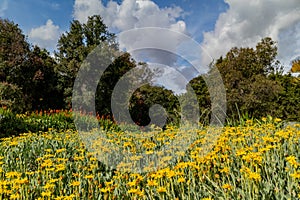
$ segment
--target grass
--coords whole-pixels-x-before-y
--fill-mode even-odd
[[[3,138],[0,144],[0,199],[207,199],[298,199],[300,192],[299,182],[300,178],[300,153],[299,149],[300,133],[297,125],[284,127],[280,119],[273,119],[269,117],[259,121],[247,120],[238,126],[227,126],[223,128],[212,149],[204,154],[206,145],[209,140],[207,126],[199,129],[167,127],[165,131],[155,129],[142,135],[127,131],[118,131],[102,132],[96,129],[87,134],[106,135],[102,140],[95,139],[93,144],[99,146],[88,145],[83,141],[91,136],[71,130],[63,130],[50,129],[44,132],[23,134],[16,137]],[[160,155],[158,165],[153,165],[152,161],[143,160],[143,172],[132,172],[142,158],[137,156],[141,153],[148,155]],[[178,147],[175,154],[170,149],[164,150],[165,145],[172,144],[175,149],[178,141],[186,141],[191,134],[197,135],[194,141],[181,151]],[[104,164],[109,161],[109,157],[104,157],[115,150],[111,147],[120,147],[124,155],[113,159],[121,161],[113,167]],[[160,154],[163,150],[171,154]]]

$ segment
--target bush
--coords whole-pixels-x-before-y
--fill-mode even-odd
[[[118,125],[117,125],[112,121],[108,119],[98,118],[98,120],[94,117],[87,115],[78,115],[76,119],[77,125],[80,124],[85,125],[81,127],[75,127],[74,118],[72,112],[69,111],[57,110],[44,111],[21,114],[17,114],[10,109],[6,109],[0,108],[0,138],[7,137],[14,135],[17,136],[23,133],[31,132],[35,133],[42,132],[46,132],[50,129],[59,131],[70,130],[75,130],[78,128],[90,130],[99,126],[104,130],[109,131],[116,131],[120,130]],[[84,127],[87,125],[89,127]]]
[[[23,112],[25,108],[25,103],[23,94],[20,88],[17,86],[16,85],[5,82],[0,82],[0,106],[8,108],[15,112]]]
[[[7,137],[14,135],[18,135],[23,132],[26,132],[26,123],[22,119],[17,117],[12,111],[3,109],[0,108],[0,138]]]

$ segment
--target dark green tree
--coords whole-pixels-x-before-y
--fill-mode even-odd
[[[30,51],[30,47],[25,38],[23,34],[21,29],[15,24],[13,22],[6,19],[0,19],[0,81],[6,81],[12,83],[17,82],[20,75],[19,72],[22,67],[28,58],[28,55]]]
[[[61,36],[58,42],[58,52],[54,53],[58,62],[57,71],[60,77],[60,89],[64,91],[64,95],[66,106],[71,106],[71,101],[73,85],[79,69],[83,62],[91,51],[96,48],[96,46],[102,43],[106,43],[110,46],[117,46],[114,40],[114,35],[108,31],[106,26],[103,22],[100,16],[96,15],[88,18],[87,24],[82,24],[77,20],[73,20],[71,23],[70,30]]]
[[[0,82],[6,82],[12,85],[11,89],[15,88],[14,86],[18,87],[22,93],[22,98],[24,98],[25,106],[18,106],[23,108],[23,110],[40,109],[58,108],[62,106],[61,100],[62,98],[56,88],[57,82],[57,77],[54,71],[56,63],[46,50],[41,50],[38,46],[33,47],[28,43],[20,28],[11,21],[0,19]]]
[[[145,126],[149,124],[151,119],[149,114],[150,108],[156,104],[160,105],[165,109],[166,113],[166,124],[170,123],[177,124],[179,123],[181,110],[178,98],[173,94],[173,92],[162,87],[147,84],[137,89],[132,96],[130,103],[130,108],[129,108],[133,121],[137,124],[141,126]],[[153,113],[152,115],[155,125],[162,125],[160,124],[155,124],[155,120],[160,123],[163,119],[160,115],[162,113]]]
[[[30,106],[32,110],[50,109],[54,109],[63,108],[63,95],[58,88],[57,84],[58,82],[58,75],[55,71],[56,62],[49,54],[45,49],[41,49],[37,46],[34,46],[28,55],[28,58],[20,70],[20,74],[22,74],[18,80],[17,84],[21,86],[28,106]]]
[[[277,114],[273,108],[276,106],[276,101],[282,90],[283,89],[279,82],[273,78],[275,74],[282,74],[282,68],[276,59],[277,53],[276,43],[269,38],[263,38],[256,46],[256,48],[233,48],[228,52],[224,58],[220,57],[213,65],[215,65],[221,74],[226,91],[227,105],[227,117],[238,119],[239,114],[246,114],[249,116],[258,118],[262,116]],[[207,111],[210,107],[210,101],[207,95],[209,94],[207,87],[203,78],[200,76],[190,82],[196,93],[198,95],[199,105],[201,112]],[[212,72],[208,72],[209,75]]]

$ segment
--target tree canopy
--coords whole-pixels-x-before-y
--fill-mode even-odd
[[[7,106],[18,112],[40,109],[71,108],[71,104],[74,81],[80,68],[89,71],[94,63],[86,62],[87,57],[97,46],[108,47],[115,50],[116,55],[104,54],[108,52],[103,52],[108,65],[97,82],[95,99],[79,99],[83,105],[95,101],[96,110],[99,114],[113,118],[111,103],[112,95],[116,85],[127,72],[147,63],[137,63],[130,54],[119,50],[115,34],[109,32],[100,15],[95,15],[88,18],[87,23],[81,23],[77,20],[72,20],[68,31],[61,35],[57,45],[57,50],[53,58],[47,50],[30,44],[20,28],[14,22],[0,18],[0,100],[1,106]],[[235,47],[212,63],[213,68],[217,68],[221,75],[226,89],[227,105],[227,117],[232,119],[244,114],[257,118],[268,115],[273,115],[283,118],[297,120],[300,116],[297,105],[300,97],[300,83],[299,78],[289,73],[283,73],[283,67],[277,59],[277,43],[268,37],[258,42],[255,48],[245,47],[241,48]],[[189,84],[197,96],[198,102],[194,104],[185,101],[186,95],[175,95],[170,91],[162,87],[154,86],[151,81],[151,72],[137,74],[150,83],[137,89],[130,99],[130,113],[135,122],[142,125],[149,123],[149,108],[157,103],[162,105],[167,111],[167,122],[178,123],[180,116],[179,99],[183,102],[185,106],[194,106],[198,104],[201,112],[199,117],[202,122],[209,121],[211,106],[210,95],[204,79],[213,72],[209,72],[191,80]],[[300,59],[296,59],[292,62],[291,73],[300,72]],[[135,84],[133,81],[127,84]],[[101,61],[95,59],[96,63]]]

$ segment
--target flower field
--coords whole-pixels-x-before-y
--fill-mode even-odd
[[[297,125],[284,127],[279,119],[265,118],[260,121],[248,120],[237,126],[227,126],[223,128],[220,136],[211,151],[206,154],[201,153],[206,142],[205,136],[207,127],[196,130],[197,138],[189,147],[187,152],[179,152],[177,159],[165,158],[166,161],[172,160],[164,167],[153,171],[138,173],[134,173],[124,170],[113,170],[101,163],[93,152],[87,150],[78,133],[73,130],[58,131],[50,128],[47,132],[26,133],[16,137],[3,138],[0,145],[0,199],[136,199],[250,199],[298,199],[300,195],[300,169],[299,152],[300,132]],[[130,132],[122,132],[112,131],[108,133],[111,137],[110,142],[122,146],[132,152],[140,152],[144,151],[150,154],[160,149],[163,144],[169,143],[175,138],[184,136],[185,132],[174,127],[169,127],[164,131],[153,130],[156,136],[150,139],[146,138],[135,140]]]

